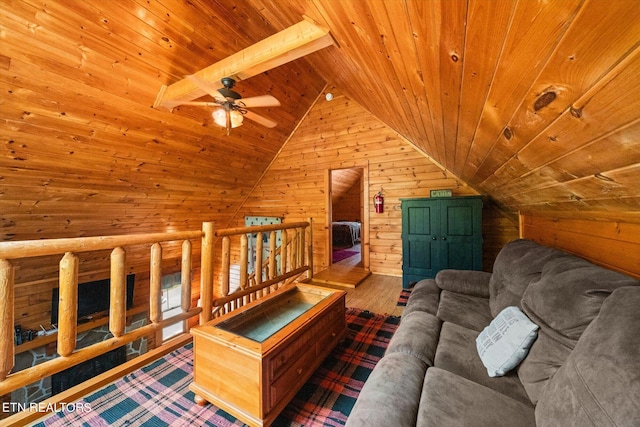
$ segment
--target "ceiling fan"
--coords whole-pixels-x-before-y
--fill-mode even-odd
[[[235,85],[235,80],[230,77],[225,77],[221,79],[223,87],[217,89],[211,84],[194,75],[188,75],[187,78],[207,93],[213,97],[213,101],[190,101],[180,102],[181,105],[187,105],[216,107],[212,114],[213,119],[216,124],[226,128],[226,134],[229,135],[231,129],[242,125],[244,117],[268,128],[276,127],[277,123],[272,120],[262,116],[249,110],[250,108],[269,107],[276,107],[281,105],[279,101],[274,97],[270,95],[266,95],[244,98],[232,89]]]

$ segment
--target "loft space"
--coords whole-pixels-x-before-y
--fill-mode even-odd
[[[409,150],[415,149],[464,187],[489,197],[510,214],[520,211],[604,212],[610,215],[638,210],[639,148],[638,128],[638,55],[639,13],[626,2],[519,2],[449,1],[443,2],[293,1],[276,2],[100,3],[88,2],[23,2],[2,7],[1,74],[7,90],[3,91],[4,146],[1,226],[5,240],[189,228],[208,219],[225,226],[233,222],[281,150],[294,141],[312,151],[331,144],[336,157],[317,159],[318,167],[345,167],[357,162],[342,148],[360,144],[359,151],[371,162],[386,154],[372,148],[380,141],[367,139],[367,130],[383,128]],[[247,122],[227,136],[215,125],[207,108],[184,106],[169,111],[151,108],[160,88],[228,57],[306,18],[328,28],[336,44],[238,83],[235,89],[244,97],[269,94],[280,100],[282,107],[262,109],[260,113],[279,124],[273,129]],[[391,202],[404,194],[381,181],[371,194],[383,189]],[[354,117],[340,108],[345,102],[359,110]],[[300,161],[293,160],[286,166],[294,172]],[[326,92],[337,95],[324,107]],[[279,206],[278,215],[287,215],[289,207]],[[424,182],[420,169],[410,172]],[[318,141],[309,137],[309,131],[322,136]],[[274,206],[272,195],[262,198]],[[428,187],[449,185],[437,181]],[[301,150],[298,159],[310,157]],[[340,140],[343,133],[354,138]]]
[[[8,3],[0,8],[1,143],[0,177],[0,280],[15,281],[15,287],[0,286],[1,292],[14,291],[14,318],[0,315],[0,324],[35,329],[51,320],[52,290],[58,286],[60,257],[50,256],[5,262],[3,248],[39,247],[42,239],[194,233],[199,238],[204,223],[216,230],[242,228],[246,217],[278,218],[285,226],[309,221],[310,272],[317,273],[332,265],[331,220],[361,221],[362,269],[393,284],[401,280],[403,269],[402,199],[429,198],[433,190],[482,199],[482,271],[490,272],[500,248],[521,235],[635,277],[640,277],[637,255],[640,242],[640,127],[640,10],[630,1],[353,0],[141,1],[25,1]],[[234,90],[244,99],[268,94],[282,104],[255,108],[274,128],[249,119],[229,132],[214,122],[212,105],[158,105],[159,93],[191,75],[243,52],[301,22],[311,22],[330,33],[331,43],[250,75],[235,75]],[[119,253],[120,273],[136,274],[133,311],[126,318],[121,304],[119,328],[144,321],[150,350],[164,349],[151,318],[158,315],[160,274],[179,274],[192,326],[201,309],[197,303],[219,285],[222,262],[237,263],[239,248],[221,255],[221,239],[216,239],[205,265],[214,265],[214,272],[200,267],[203,244],[196,240],[183,281],[180,243],[164,244],[150,252],[143,244]],[[111,256],[104,248],[77,259],[79,284],[109,279]],[[0,374],[9,373],[12,344],[4,333]],[[373,196],[384,196],[384,210],[376,214]],[[75,336],[75,322],[69,320],[63,338]],[[211,102],[204,92],[192,101]],[[202,276],[216,282],[201,286]],[[243,275],[227,265],[226,273]],[[67,339],[65,352],[75,354]],[[221,86],[215,78],[210,93]],[[43,336],[49,345],[57,338]],[[370,300],[380,299],[379,289]]]

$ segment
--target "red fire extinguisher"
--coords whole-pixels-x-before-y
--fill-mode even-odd
[[[378,213],[383,213],[384,211],[384,198],[382,192],[378,192],[374,197],[374,202],[375,212]]]

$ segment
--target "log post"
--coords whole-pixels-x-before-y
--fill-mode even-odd
[[[15,361],[14,336],[14,285],[15,269],[9,260],[0,259],[0,300],[2,303],[2,309],[0,312],[0,381],[3,381],[14,366]]]
[[[221,296],[227,296],[230,291],[230,245],[231,247],[230,237],[224,236],[222,242],[222,269],[221,273],[222,279],[222,283]]]
[[[110,300],[109,323],[109,330],[114,336],[119,337],[124,333],[126,320],[126,272],[125,268],[126,258],[126,252],[121,246],[113,249],[111,256]]]
[[[256,285],[262,284],[263,264],[263,233],[258,231],[256,238],[256,255],[254,273],[255,281]],[[261,298],[264,293],[260,289],[257,294],[257,298]]]
[[[270,248],[269,271],[269,279],[274,278],[277,274],[276,248],[276,231],[271,231],[269,240]]]
[[[240,253],[239,264],[240,270],[240,288],[244,289],[248,287],[248,239],[247,234],[241,234],[240,237]]]
[[[300,265],[299,258],[299,243],[300,229],[295,228],[293,231],[292,247],[291,262],[291,269],[293,270],[297,269]]]
[[[150,284],[150,319],[152,323],[159,323],[162,319],[162,312],[161,308],[162,294],[161,284],[162,278],[162,246],[158,243],[154,243],[151,247]]]
[[[189,311],[191,304],[191,294],[192,288],[191,269],[192,245],[190,240],[184,240],[182,247],[181,279],[181,308],[183,312]]]
[[[71,252],[67,252],[60,261],[59,272],[59,306],[57,352],[64,357],[71,355],[76,348],[77,328],[78,288],[78,257]]]
[[[202,310],[199,321],[202,326],[211,319],[213,298],[213,262],[214,224],[211,222],[205,222],[203,225],[203,232],[201,250],[201,284],[200,295]]]
[[[299,249],[300,258],[300,262],[299,266],[307,266],[305,257],[306,253],[306,228],[302,226],[300,236],[300,246],[299,244],[300,250]]]
[[[282,230],[281,233],[281,252],[280,250],[281,256],[281,267],[280,274],[283,274],[287,272],[288,245],[288,235],[287,230]]]
[[[314,270],[313,267],[314,264],[313,259],[313,218],[309,216],[308,223],[309,221],[308,230],[308,248],[307,253],[308,261],[307,263],[309,268],[308,273],[308,278],[310,281],[313,277]]]

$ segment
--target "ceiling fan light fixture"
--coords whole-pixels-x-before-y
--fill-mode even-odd
[[[215,124],[222,127],[227,127],[227,120],[226,115],[227,111],[223,108],[217,108],[212,114],[213,119]],[[231,122],[231,128],[235,128],[241,126],[243,122],[243,115],[239,111],[235,110],[231,110],[229,111]]]

